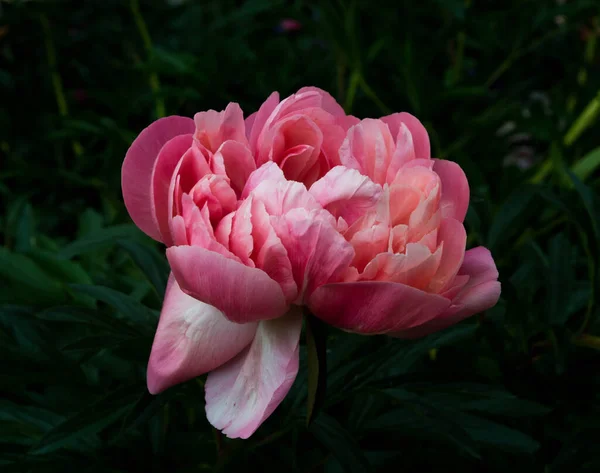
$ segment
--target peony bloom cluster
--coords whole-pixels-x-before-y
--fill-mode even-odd
[[[148,388],[153,394],[209,371],[206,386],[206,410],[209,421],[229,437],[249,437],[283,400],[297,375],[302,305],[328,324],[356,333],[415,338],[441,329],[494,305],[501,294],[497,270],[488,249],[480,247],[465,251],[466,235],[463,223],[469,201],[469,188],[464,172],[454,162],[431,159],[428,134],[420,122],[408,113],[397,113],[378,119],[363,119],[347,116],[331,96],[318,88],[308,87],[283,100],[274,92],[256,112],[244,119],[242,109],[232,102],[224,111],[198,112],[193,119],[174,116],[158,120],[141,132],[128,151],[121,171],[124,201],[133,221],[148,235],[166,245],[171,274],[148,366]]]

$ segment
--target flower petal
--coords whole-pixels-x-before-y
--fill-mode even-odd
[[[373,281],[354,282],[327,284],[316,289],[311,296],[308,304],[313,314],[328,323],[341,329],[364,334],[374,334],[398,331],[422,324],[434,318],[443,312],[450,304],[449,300],[437,294],[431,294],[412,287],[397,283]]]
[[[467,212],[469,204],[470,194],[469,185],[465,173],[457,163],[451,161],[435,159],[433,170],[440,178],[442,185],[440,205],[443,217],[453,218],[461,222],[463,222]]]
[[[342,217],[350,226],[367,211],[373,208],[381,196],[382,188],[354,169],[350,169],[343,166],[336,166],[310,187],[309,191],[321,205],[336,217]]]
[[[424,324],[393,335],[404,338],[417,338],[438,331],[455,324],[470,316],[491,308],[496,304],[500,296],[501,284],[497,281],[498,273],[490,251],[483,247],[477,247],[466,252],[463,264],[459,272],[459,277],[469,276],[469,280],[454,299],[451,306],[444,313]]]
[[[429,288],[432,292],[439,293],[443,291],[453,280],[460,268],[465,254],[466,240],[466,232],[462,223],[456,220],[449,218],[443,219],[438,231],[438,240],[439,244],[443,244],[441,261],[438,269],[430,284]]]
[[[418,119],[409,113],[402,112],[389,115],[381,118],[382,121],[387,124],[393,137],[397,137],[402,123],[406,125],[412,136],[413,145],[415,153],[416,159],[428,159],[431,157],[430,146],[430,141],[426,129]]]
[[[321,216],[322,211],[308,211],[302,207],[290,211],[280,217],[272,218],[273,226],[287,252],[290,261],[293,274],[299,291],[298,298],[299,303],[309,296],[315,288],[332,281],[339,281],[342,275],[347,269],[354,256],[354,249],[336,229],[335,222]]]
[[[157,241],[162,241],[154,206],[154,201],[152,197],[153,187],[153,173],[159,153],[164,145],[176,136],[194,133],[194,121],[188,118],[177,116],[170,116],[155,121],[141,132],[127,151],[122,167],[122,176],[121,180],[123,196],[126,207],[134,223],[143,231]]]
[[[258,111],[251,115],[246,120],[246,131],[251,150],[255,152],[257,147],[258,139],[265,126],[266,122],[276,108],[280,101],[278,92],[273,92],[261,106]]]
[[[164,302],[148,365],[147,374],[148,389],[152,394],[156,394],[174,385],[191,379],[216,368],[230,360],[250,344],[256,331],[257,323],[236,324],[226,319],[222,313],[212,306],[199,301],[182,292],[172,274],[168,283]]]
[[[222,311],[229,320],[238,323],[245,323],[279,317],[286,312],[287,306],[283,292],[278,283],[261,270],[249,267],[215,252],[193,246],[174,246],[167,249],[167,256],[174,275],[183,291],[197,299],[213,306]]]
[[[243,352],[225,365],[211,372],[206,380],[206,411],[209,422],[230,438],[248,438],[268,417],[286,396],[294,381],[298,371],[299,357],[299,340],[302,323],[301,314],[288,314],[275,320],[260,322],[252,344]]]

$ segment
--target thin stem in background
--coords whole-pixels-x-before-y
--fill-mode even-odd
[[[69,115],[68,105],[64,95],[62,80],[57,66],[56,51],[49,22],[47,18],[44,14],[40,14],[40,21],[42,26],[47,59],[48,64],[50,71],[54,93],[58,108],[59,114],[62,117],[68,117]],[[72,145],[73,151],[76,156],[81,156],[83,152],[83,149],[81,145],[77,140],[73,140]]]
[[[140,11],[139,0],[130,0],[130,8],[135,22],[149,59],[153,58],[154,50],[148,28]],[[151,72],[149,76],[149,84],[155,97],[155,113],[157,118],[165,117],[166,113],[164,99],[160,95],[160,83],[158,75],[156,72]]]

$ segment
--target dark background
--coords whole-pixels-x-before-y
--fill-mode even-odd
[[[598,191],[600,86],[600,4],[595,0],[460,0],[198,1],[0,1],[0,470],[4,472],[195,472],[199,471],[374,472],[600,472],[600,330],[598,312],[600,229]],[[205,418],[202,377],[154,397],[145,392],[145,369],[168,272],[163,250],[138,231],[129,220],[120,195],[120,168],[124,154],[137,133],[160,115],[193,113],[237,101],[249,115],[275,89],[285,96],[308,84],[328,89],[349,112],[365,118],[406,110],[421,118],[430,134],[434,156],[458,161],[470,180],[472,199],[466,222],[470,246],[489,246],[499,267],[504,292],[497,307],[440,333],[412,342],[349,335],[330,330],[328,348],[328,393],[324,407],[311,426],[306,428],[306,371],[304,346],[299,377],[285,401],[249,441],[229,441],[211,428]]]

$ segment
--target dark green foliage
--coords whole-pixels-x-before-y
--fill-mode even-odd
[[[12,1],[0,3],[0,471],[17,473],[74,471],[90,473],[231,471],[348,472],[518,472],[563,473],[600,471],[600,273],[600,203],[598,199],[600,80],[600,4],[595,0],[437,0],[377,2],[371,0],[279,1],[190,0]],[[231,441],[216,433],[205,419],[202,377],[151,397],[145,387],[145,369],[168,275],[164,249],[150,241],[129,220],[120,195],[120,168],[124,154],[136,134],[160,114],[192,115],[237,100],[248,115],[274,90],[286,95],[307,84],[328,89],[349,112],[365,118],[405,110],[417,115],[429,129],[434,156],[458,161],[469,178],[472,199],[466,222],[470,246],[488,245],[497,261],[504,293],[497,307],[442,332],[417,341],[358,336],[328,329],[326,341],[317,327],[311,334],[309,356],[303,339],[300,373],[288,397],[249,441]],[[307,373],[307,363],[322,368],[327,347],[327,392],[324,399]],[[290,17],[302,23],[300,31],[283,31],[280,21]],[[307,428],[307,398],[314,418]]]

